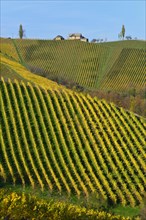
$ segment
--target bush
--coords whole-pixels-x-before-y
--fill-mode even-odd
[[[109,213],[107,213],[103,211],[98,211],[91,209],[89,209],[63,202],[55,202],[52,200],[45,200],[39,199],[36,197],[28,194],[12,192],[8,192],[2,189],[0,191],[0,219],[2,220],[6,219],[11,220],[18,220],[16,219],[23,220],[35,219],[56,220],[89,220],[95,219],[106,220],[130,220],[130,218],[126,218],[118,216],[115,216]]]

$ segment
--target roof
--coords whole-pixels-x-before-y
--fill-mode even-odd
[[[68,35],[70,36],[68,37],[74,37],[72,36],[80,37],[83,35],[80,33],[73,33]]]
[[[63,36],[59,35],[58,35],[53,39],[59,38],[64,39]]]
[[[82,36],[82,39],[88,39],[86,37]]]

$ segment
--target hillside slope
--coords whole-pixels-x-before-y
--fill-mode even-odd
[[[132,87],[133,88],[140,89],[144,87],[145,79],[145,65],[146,43],[145,41],[123,41],[102,43],[98,44],[67,40],[59,42],[60,41],[46,40],[37,40],[1,39],[1,50],[3,54],[8,54],[21,62],[29,69],[35,73],[60,82],[64,80],[67,80],[88,89],[101,89],[105,91],[125,91]]]
[[[0,164],[0,174],[1,182],[8,184],[21,184],[22,186],[31,185],[33,188],[38,186],[43,190],[47,188],[52,192],[66,193],[69,195],[75,194],[79,197],[83,195],[87,196],[94,193],[106,200],[111,204],[119,204],[135,206],[141,204],[146,185],[145,172],[145,155],[146,153],[144,136],[145,132],[145,125],[143,119],[121,109],[117,108],[112,104],[108,104],[104,101],[97,100],[90,97],[64,90],[56,89],[51,88],[47,90],[34,86],[29,83],[7,82],[2,79],[0,83],[1,93],[1,144],[0,153],[1,157]]]
[[[47,89],[50,88],[61,88],[59,89],[64,88],[64,89],[66,88],[62,86],[57,84],[57,83],[43,77],[33,74],[29,71],[21,64],[19,62],[12,59],[10,59],[10,57],[5,56],[1,54],[0,55],[0,60],[1,58],[0,67],[0,73],[1,77],[2,77],[6,80],[10,79],[13,80],[17,79],[18,81],[22,81],[26,83],[26,82],[30,82],[35,85],[42,86],[42,87]]]
[[[144,87],[144,83],[146,78],[145,75],[145,59],[146,51],[142,49],[141,49],[126,48],[122,49],[118,57],[115,61],[113,65],[111,66],[102,80],[102,83],[100,83],[100,89],[105,90],[108,88],[108,90],[115,91],[117,90],[120,91],[132,88],[136,88],[137,90]]]

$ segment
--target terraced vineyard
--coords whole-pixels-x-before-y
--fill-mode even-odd
[[[140,89],[145,86],[145,63],[146,45],[145,41],[128,41],[110,42],[98,44],[88,43],[77,41],[73,41],[67,40],[59,42],[60,41],[46,40],[21,40],[17,39],[12,41],[11,39],[1,39],[1,50],[3,54],[9,54],[8,48],[10,47],[10,53],[16,60],[18,60],[29,69],[37,73],[54,80],[58,80],[59,83],[63,80],[67,80],[89,89],[100,89],[106,91],[125,91],[132,87],[133,88]]]
[[[119,89],[117,90],[122,91],[122,89],[130,88],[130,87],[139,89],[143,87],[144,87],[144,83],[146,78],[145,75],[145,59],[146,51],[142,49],[137,49],[125,48],[127,49],[122,49],[122,50],[118,58],[112,67],[108,72],[106,76],[107,77],[104,77],[103,81],[100,86],[100,90],[101,89],[105,90],[103,89],[107,88],[110,90],[114,90]]]
[[[145,158],[146,154],[144,134],[145,136],[145,120],[131,113],[125,111],[121,108],[118,108],[111,104],[87,96],[63,89],[41,89],[37,85],[33,87],[32,84],[15,81],[16,83],[6,82],[2,78],[0,83],[1,93],[1,144],[0,153],[1,157],[0,164],[0,173],[1,181],[7,184],[21,184],[24,188],[27,184],[33,187],[39,186],[43,190],[47,188],[52,192],[58,191],[61,194],[65,192],[69,195],[75,194],[79,197],[84,194],[87,198],[91,193],[96,193],[109,202],[113,204],[119,204],[135,206],[142,203],[142,199],[146,184],[145,173]]]
[[[84,43],[79,41],[71,41],[67,40],[62,42],[52,41],[44,41],[40,40],[36,41],[26,40],[23,44],[23,41],[17,40],[16,43],[18,49],[26,65],[27,66],[33,68],[36,72],[43,71],[50,77],[59,77],[62,79],[66,79],[77,83],[80,85],[90,87],[95,87],[98,82],[100,76],[101,78],[102,69],[106,62],[107,56],[108,58],[109,51],[108,47],[105,47],[101,45],[89,44]],[[39,58],[42,57],[42,59]]]
[[[19,57],[13,42],[11,39],[1,38],[0,39],[0,52],[9,57],[10,59],[10,57],[18,61],[19,61]]]
[[[16,79],[19,81],[27,82],[31,82],[32,84],[36,84],[43,87],[47,89],[50,88],[62,88],[66,89],[64,87],[57,84],[57,83],[43,77],[39,76],[36,75],[31,73],[21,64],[13,60],[12,60],[5,56],[1,54],[0,55],[1,62],[0,65],[0,73],[1,77],[3,77],[7,82],[8,78],[12,80]]]

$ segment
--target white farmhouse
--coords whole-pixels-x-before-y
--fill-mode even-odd
[[[83,34],[79,33],[72,33],[74,34],[70,34],[68,39],[71,40],[80,40],[86,42],[88,42],[88,39],[81,35]]]

